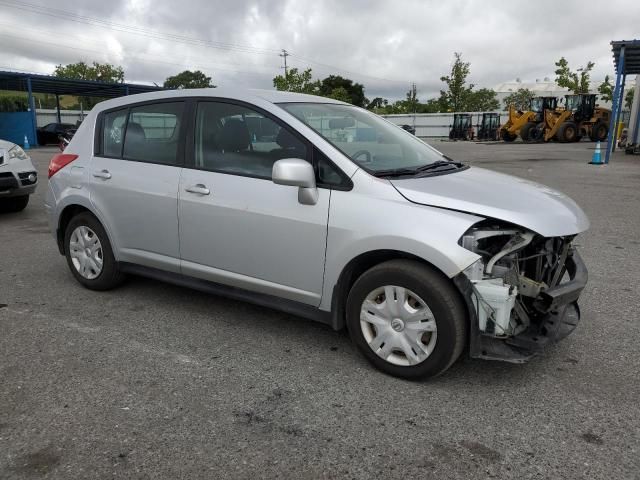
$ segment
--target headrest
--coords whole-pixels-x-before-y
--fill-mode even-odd
[[[143,127],[138,123],[134,122],[130,122],[127,126],[127,133],[126,131],[127,136],[132,137],[136,137],[144,139],[146,138],[145,132]]]
[[[220,131],[215,136],[215,142],[223,151],[240,151],[245,150],[248,148],[250,141],[250,134],[245,122],[237,119],[228,119],[225,123]]]

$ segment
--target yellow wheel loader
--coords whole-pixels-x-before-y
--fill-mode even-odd
[[[509,116],[507,121],[501,128],[500,132],[504,141],[511,142],[515,140],[519,135],[524,142],[535,141],[540,141],[542,138],[542,132],[541,128],[544,123],[544,116],[546,111],[557,109],[557,97],[534,97],[530,103],[530,109],[526,111],[517,111],[513,105],[509,107]]]
[[[543,138],[545,142],[555,139],[560,142],[567,143],[581,140],[583,136],[587,136],[593,141],[605,141],[607,137],[611,115],[611,110],[596,106],[596,94],[575,94],[565,96],[565,108],[545,111],[544,118],[544,124],[540,127],[543,132]]]

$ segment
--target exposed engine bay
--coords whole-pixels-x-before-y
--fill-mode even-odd
[[[562,237],[546,238],[516,226],[506,225],[496,221],[484,221],[468,230],[460,240],[460,245],[482,257],[462,272],[470,282],[470,294],[476,319],[477,333],[486,339],[502,340],[515,351],[526,356],[542,347],[550,340],[554,341],[564,337],[574,329],[579,320],[579,312],[576,301],[586,283],[586,270],[572,244],[575,235]],[[491,342],[485,342],[477,356],[515,361],[521,361],[505,358],[504,348],[492,354],[487,351]]]

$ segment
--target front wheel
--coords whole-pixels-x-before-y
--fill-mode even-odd
[[[114,257],[111,245],[104,229],[98,220],[92,215],[88,213],[82,213],[72,218],[65,231],[65,253],[68,265],[76,280],[87,288],[94,290],[107,290],[115,287],[121,283],[124,277],[120,271]]]
[[[504,130],[502,132],[502,137],[503,141],[508,142],[512,142],[516,140],[517,136],[517,135],[509,133],[508,131]]]
[[[7,197],[9,198],[0,199],[0,213],[12,213],[19,212],[25,209],[28,204],[29,200],[29,195],[19,195],[21,196]]]
[[[385,373],[404,378],[420,378],[436,376],[449,368],[460,355],[466,342],[467,332],[467,315],[459,293],[447,278],[427,265],[411,260],[392,260],[373,267],[362,275],[352,287],[347,300],[347,323],[351,339],[370,362]]]

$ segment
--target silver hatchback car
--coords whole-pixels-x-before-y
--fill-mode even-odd
[[[113,289],[127,273],[148,276],[277,309],[323,322],[338,330],[346,327],[354,343],[370,362],[387,373],[409,378],[434,376],[445,371],[466,349],[471,357],[522,363],[572,331],[579,321],[578,298],[587,281],[587,271],[571,241],[590,224],[582,211],[568,196],[538,184],[453,161],[406,131],[363,109],[326,98],[275,91],[218,89],[153,92],[103,102],[91,111],[64,152],[51,159],[46,204],[51,229],[74,277],[85,287],[96,290]]]

